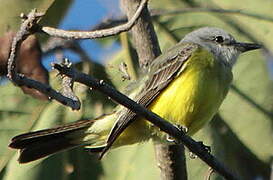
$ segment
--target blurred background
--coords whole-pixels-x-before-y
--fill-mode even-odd
[[[97,179],[110,180],[159,179],[160,172],[157,166],[152,142],[125,147],[113,150],[100,161],[96,156],[90,154],[82,148],[59,153],[50,157],[27,164],[21,164],[17,163],[18,153],[8,147],[9,142],[12,137],[21,133],[50,127],[82,119],[93,118],[110,111],[116,105],[102,95],[79,84],[75,84],[75,93],[80,99],[83,107],[77,112],[54,101],[41,101],[45,98],[36,92],[30,91],[23,87],[16,87],[10,82],[5,79],[5,66],[11,35],[7,32],[17,32],[21,21],[19,17],[21,12],[28,13],[31,9],[35,8],[46,13],[40,24],[71,30],[91,30],[109,27],[126,22],[124,16],[120,9],[118,0],[12,0],[0,0],[1,17],[0,22],[0,73],[1,77],[0,88],[0,179],[6,180],[57,179]],[[241,55],[234,69],[234,79],[232,87],[217,116],[204,128],[193,137],[196,141],[202,141],[207,145],[211,146],[212,153],[229,167],[238,173],[241,179],[270,179],[272,163],[273,147],[272,135],[273,113],[273,0],[256,1],[252,0],[239,1],[233,0],[203,0],[150,0],[149,6],[153,15],[153,23],[163,52],[176,43],[187,33],[197,28],[205,26],[214,26],[222,28],[231,33],[237,40],[249,42],[259,42],[266,46],[264,50],[255,51]],[[118,71],[121,62],[129,63],[134,61],[137,72],[137,57],[133,47],[129,32],[117,36],[96,40],[83,40],[79,41],[55,39],[40,33],[26,44],[25,56],[20,57],[21,64],[18,68],[28,67],[26,73],[32,78],[51,85],[54,89],[61,90],[61,80],[50,67],[50,62],[56,62],[65,57],[72,61],[77,69],[106,81],[118,89],[123,91],[129,80],[122,81],[122,72]],[[209,167],[198,158],[191,159],[186,150],[188,179],[204,179],[207,175]],[[221,179],[217,174],[213,174],[211,179]],[[41,45],[41,51],[38,47],[37,41]],[[49,71],[49,80],[46,76]]]

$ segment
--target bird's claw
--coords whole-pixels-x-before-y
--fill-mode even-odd
[[[176,127],[181,131],[186,134],[188,132],[188,128],[186,126],[180,125],[175,124],[174,126]],[[167,138],[166,138],[168,142],[173,142],[177,144],[181,144],[175,140],[176,139],[171,136],[167,134]]]
[[[211,152],[211,147],[206,145],[204,145],[204,143],[202,141],[198,141],[200,142],[196,142],[199,144],[201,148],[209,153]]]

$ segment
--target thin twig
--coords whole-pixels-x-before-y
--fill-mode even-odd
[[[205,162],[217,172],[221,175],[227,179],[239,179],[212,155],[211,155],[203,145],[195,141],[190,137],[167,121],[163,119],[156,114],[148,110],[125,95],[124,95],[107,84],[102,80],[98,80],[86,74],[77,71],[71,68],[57,64],[53,64],[53,68],[57,69],[61,74],[64,74],[74,79],[74,81],[84,84],[87,86],[97,90],[106,95],[115,101],[121,104],[134,112],[139,115],[143,117],[158,127],[163,131],[167,133],[185,145],[189,150],[197,155],[201,159]]]
[[[139,17],[148,0],[142,0],[137,10],[132,18],[125,24],[121,25],[111,28],[98,30],[92,31],[71,31],[58,29],[50,27],[41,27],[41,31],[51,36],[59,37],[63,38],[72,39],[91,39],[107,37],[119,34],[119,33],[127,31],[133,27],[136,21]]]
[[[66,97],[67,97],[72,100],[79,103],[79,108],[80,106],[80,102],[77,96],[74,94],[73,89],[74,82],[73,78],[72,78],[65,76],[60,77],[62,78],[62,85],[61,94]],[[69,60],[65,58],[66,59],[63,59],[61,63],[67,66],[71,66],[72,64]]]
[[[44,14],[40,13],[37,13],[36,8],[27,15],[22,15],[23,21],[20,28],[12,42],[11,48],[8,61],[8,78],[18,85],[24,85],[28,87],[33,88],[47,95],[51,98],[54,99],[67,106],[69,106],[73,109],[80,109],[80,102],[66,97],[59,93],[54,90],[47,85],[43,84],[39,82],[28,78],[22,75],[16,73],[16,61],[20,47],[21,43],[31,34],[35,32],[39,29],[37,23]],[[143,8],[148,1],[149,0],[142,0],[140,5],[136,12],[129,22],[123,25],[118,26],[113,28],[90,32],[86,33],[90,36],[87,38],[93,38],[104,37],[120,33],[128,30],[134,25],[140,14]],[[78,37],[83,37],[85,36],[83,32],[79,32]],[[77,40],[77,33],[72,33],[71,36],[76,36]],[[53,32],[59,32],[56,28]],[[69,35],[66,37],[69,38]]]
[[[83,61],[93,62],[95,60],[90,59],[90,58],[83,48],[80,45],[78,41],[74,40],[70,40],[59,38],[53,37],[49,39],[46,44],[42,46],[42,49],[43,55],[47,55],[56,51],[61,50],[68,49],[72,51],[80,56],[80,60]]]
[[[127,68],[128,71],[122,71],[123,72],[125,72],[124,77],[130,77],[130,79],[135,80],[137,79],[138,75],[134,67],[133,58],[131,52],[130,45],[128,39],[128,35],[127,33],[124,33],[120,34],[120,40],[123,50],[124,48],[125,53],[124,58],[125,64]],[[120,66],[120,70],[124,70],[124,66]],[[126,74],[126,72],[128,72],[129,73],[128,76]]]
[[[78,46],[77,41],[73,40],[62,39],[62,38],[51,37],[47,40],[48,41],[42,44],[41,49],[43,53],[44,56],[49,55],[47,54],[54,53],[56,51],[65,49],[69,49],[74,48],[75,44],[74,46],[75,42]]]
[[[38,10],[34,9],[26,16],[23,14],[21,14],[21,18],[23,19],[23,23],[21,25],[19,30],[16,34],[16,35],[13,39],[9,56],[8,63],[8,72],[7,77],[12,80],[16,70],[16,61],[19,51],[20,47],[22,43],[29,35],[33,33],[33,29],[35,26],[33,25],[37,24],[37,21],[44,15],[41,13],[37,13],[37,11]]]
[[[194,7],[196,8],[183,8],[170,10],[154,9],[150,10],[150,13],[152,17],[166,16],[175,15],[186,13],[206,12],[211,13],[229,14],[233,14],[245,16],[254,18],[271,22],[273,22],[273,17],[266,16],[238,9],[231,9],[211,8],[200,8]],[[94,26],[91,29],[91,31],[109,28],[125,23],[127,18],[124,16],[120,16],[122,17],[113,18],[107,18],[98,24]]]
[[[210,180],[212,175],[214,171],[210,166],[206,174],[205,179],[206,180]]]
[[[28,78],[23,75],[16,72],[16,62],[20,48],[21,45],[24,39],[25,39],[34,32],[35,32],[36,25],[40,18],[43,14],[39,13],[37,13],[36,9],[33,9],[27,16],[23,15],[21,17],[23,18],[23,22],[21,26],[19,31],[17,32],[15,37],[13,39],[11,48],[8,61],[8,77],[11,81],[20,86],[24,85],[25,86],[35,89],[47,95],[49,98],[54,99],[62,104],[70,107],[74,110],[76,110],[80,109],[80,103],[79,101],[75,101],[62,95],[62,94],[54,90],[49,86],[38,81],[33,80]]]
[[[64,105],[72,108],[72,110],[79,110],[81,106],[80,102],[78,101],[76,101],[64,96],[60,93],[51,88],[49,85],[41,83],[41,82],[30,79],[26,77],[21,74],[16,74],[16,83],[19,85],[24,85],[30,88],[36,89],[37,90],[43,93],[49,97],[50,99],[54,99]]]

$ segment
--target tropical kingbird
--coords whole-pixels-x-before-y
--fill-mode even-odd
[[[227,93],[232,80],[232,68],[236,61],[240,53],[260,48],[259,44],[243,43],[237,42],[233,37],[222,29],[209,27],[204,27],[188,34],[176,45],[154,60],[148,69],[148,72],[139,81],[134,83],[128,96],[142,105],[175,125],[183,127],[187,129],[187,134],[192,135],[197,132],[200,128],[214,116],[225,97]],[[119,105],[112,114],[105,115],[93,120],[84,120],[69,124],[59,127],[22,134],[13,138],[10,147],[20,150],[19,162],[24,163],[32,161],[66,149],[80,146],[84,146],[92,151],[100,152],[105,148],[112,146],[113,148],[145,141],[152,139],[166,142],[167,135],[147,121],[139,117],[129,109]]]

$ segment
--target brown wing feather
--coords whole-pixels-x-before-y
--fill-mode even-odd
[[[146,107],[152,102],[163,89],[167,87],[167,86],[177,75],[183,71],[183,65],[187,60],[191,56],[192,52],[198,48],[198,46],[193,44],[178,44],[168,51],[167,54],[158,57],[151,66],[150,74],[150,78],[146,82],[142,92],[134,100],[145,107]],[[128,109],[123,109],[124,112],[120,113],[121,114],[119,118],[112,129],[110,133],[107,141],[107,145],[102,152],[100,157],[102,157],[112,145],[116,139],[137,117],[135,113]]]

